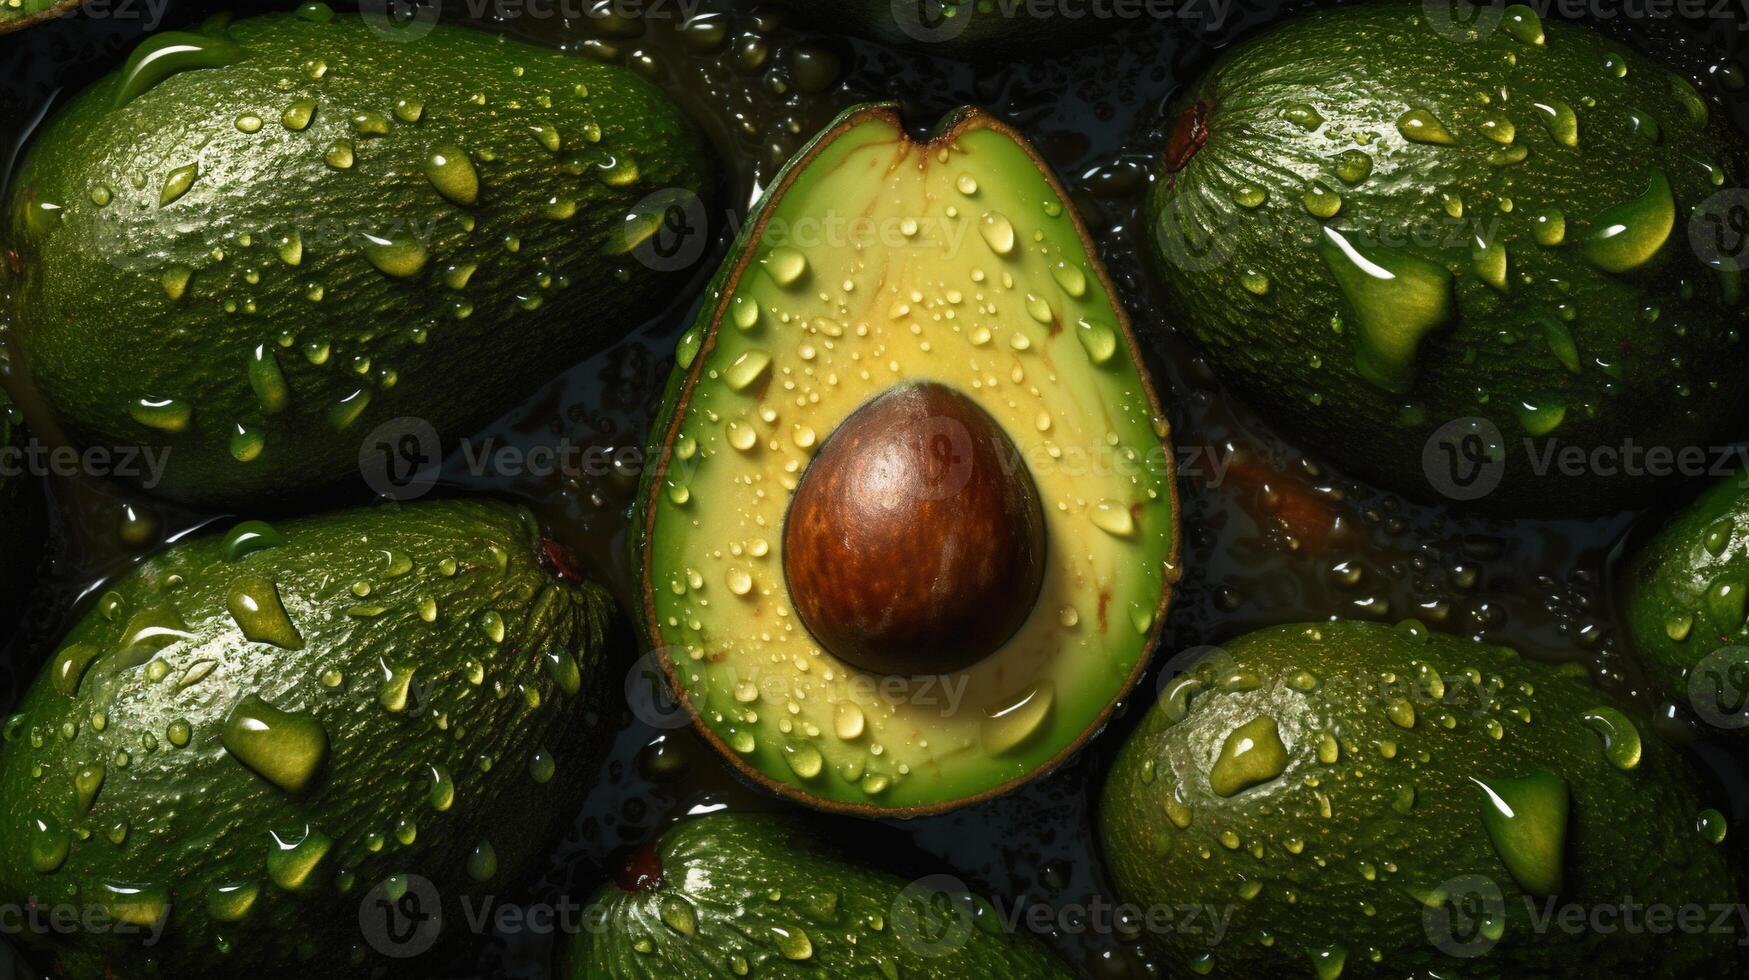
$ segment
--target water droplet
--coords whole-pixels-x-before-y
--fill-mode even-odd
[[[284,545],[287,540],[275,529],[262,521],[245,521],[236,525],[226,534],[221,543],[221,550],[228,561],[235,562],[254,552]]]
[[[1626,715],[1613,707],[1599,706],[1583,713],[1581,717],[1586,724],[1598,733],[1603,743],[1606,758],[1617,768],[1626,771],[1636,768],[1642,757],[1642,742],[1637,729]]]
[[[429,253],[423,244],[410,236],[402,235],[386,238],[361,232],[363,254],[372,265],[385,274],[397,278],[409,278],[419,275],[426,267],[430,259]]]
[[[424,172],[433,187],[444,197],[454,203],[462,205],[471,205],[477,202],[479,187],[478,174],[472,161],[466,150],[453,143],[447,143],[439,146],[426,157],[424,164]]]
[[[488,841],[482,841],[473,849],[468,858],[466,868],[469,877],[478,882],[484,883],[495,877],[498,870],[498,859],[494,846]]]
[[[279,788],[289,793],[298,793],[308,786],[322,768],[328,753],[328,737],[321,724],[310,715],[281,711],[254,694],[244,698],[228,715],[221,736],[221,745],[238,761]]]
[[[130,414],[140,424],[165,432],[176,433],[186,430],[192,417],[192,406],[186,402],[170,398],[141,397],[129,406]]]
[[[1556,896],[1562,887],[1570,795],[1566,782],[1554,774],[1539,772],[1524,777],[1484,782],[1471,776],[1471,781],[1483,791],[1482,821],[1497,854],[1520,885],[1533,896]]]
[[[1114,328],[1102,323],[1081,318],[1077,323],[1076,336],[1091,361],[1096,365],[1102,365],[1111,361],[1118,348],[1118,335]]]
[[[305,889],[315,877],[315,872],[333,848],[333,840],[316,829],[306,826],[301,836],[296,841],[288,841],[275,831],[270,833],[271,843],[266,860],[266,870],[272,883],[283,890],[296,892]]]
[[[813,946],[807,933],[800,928],[793,927],[772,927],[778,949],[786,959],[794,961],[805,961],[813,956]]]
[[[165,921],[171,898],[167,888],[155,885],[106,882],[99,887],[99,902],[107,913],[117,921],[143,928],[158,928]]]
[[[1040,681],[1001,707],[987,711],[981,725],[981,742],[985,751],[992,755],[1000,755],[1021,747],[1046,726],[1055,702],[1055,687],[1050,681]]]
[[[1089,513],[1089,518],[1095,526],[1115,537],[1129,538],[1134,536],[1136,529],[1135,521],[1130,509],[1121,503],[1107,499],[1103,499],[1094,504]]]
[[[190,70],[221,67],[241,61],[245,54],[239,45],[225,37],[181,31],[167,31],[151,35],[134,48],[118,75],[114,105],[119,109],[175,74]]]
[[[1570,148],[1579,146],[1579,122],[1573,107],[1561,100],[1551,98],[1533,103],[1541,121],[1551,137],[1557,144]]]
[[[1285,770],[1288,760],[1286,747],[1281,740],[1275,718],[1264,715],[1242,725],[1228,735],[1209,773],[1210,787],[1218,796],[1231,797],[1244,790],[1279,777]]]
[[[246,638],[252,642],[268,643],[289,650],[301,650],[305,642],[284,608],[275,582],[260,575],[244,575],[235,580],[230,588],[227,600],[228,610]]]
[[[778,285],[786,288],[798,282],[808,270],[808,263],[805,255],[796,249],[785,246],[775,246],[764,258],[762,265],[768,276]]]
[[[58,822],[47,815],[27,820],[28,847],[32,867],[38,874],[52,874],[62,867],[70,854],[72,840],[71,836],[62,831]]]
[[[978,228],[981,237],[992,251],[998,255],[1005,256],[1011,254],[1015,246],[1016,236],[1012,223],[1004,216],[996,212],[985,212],[981,217]]]
[[[1566,220],[1563,212],[1556,208],[1546,208],[1533,215],[1533,235],[1538,244],[1547,247],[1558,246],[1564,242],[1566,234]]]
[[[770,354],[762,350],[754,348],[743,352],[723,371],[723,380],[733,391],[746,391],[767,374],[772,362]]]
[[[1412,109],[1399,117],[1396,124],[1399,131],[1407,140],[1417,143],[1436,145],[1453,145],[1457,141],[1444,125],[1431,111],[1424,109]]]
[[[733,322],[738,329],[744,332],[752,330],[758,323],[762,311],[757,300],[751,296],[745,295],[736,295],[731,302],[731,317]]]
[[[1334,218],[1342,209],[1343,203],[1341,196],[1321,181],[1313,180],[1307,186],[1302,198],[1305,209],[1313,216],[1320,219]]]
[[[1709,808],[1701,812],[1697,817],[1696,828],[1698,832],[1707,842],[1716,846],[1721,844],[1726,840],[1728,833],[1728,824],[1727,819],[1719,810]]]
[[[1416,355],[1423,338],[1452,320],[1451,275],[1443,266],[1404,252],[1358,246],[1332,228],[1326,227],[1318,252],[1356,314],[1355,367],[1364,379],[1389,392],[1404,393],[1412,386]]]
[[[76,642],[58,651],[52,663],[50,673],[57,691],[70,698],[76,696],[83,678],[94,660],[99,656],[100,648],[89,644]]]
[[[1583,253],[1593,264],[1607,272],[1622,273],[1635,269],[1649,261],[1667,241],[1675,223],[1675,204],[1670,185],[1662,171],[1653,169],[1648,189],[1638,198],[1606,209],[1597,215],[1583,243]]]
[[[1521,4],[1512,4],[1505,9],[1501,26],[1508,36],[1523,43],[1534,45],[1543,45],[1545,41],[1544,29],[1539,16],[1532,8]]]
[[[1731,634],[1744,625],[1746,613],[1746,593],[1744,580],[1729,574],[1716,577],[1708,586],[1703,601],[1708,618],[1719,631]]]

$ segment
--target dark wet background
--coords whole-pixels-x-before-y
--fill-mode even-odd
[[[1512,645],[1539,659],[1586,661],[1605,684],[1660,715],[1660,734],[1685,743],[1731,824],[1749,828],[1749,764],[1741,748],[1699,736],[1650,694],[1621,648],[1609,580],[1625,542],[1657,522],[1657,513],[1584,522],[1510,522],[1458,515],[1353,484],[1284,442],[1228,394],[1177,334],[1134,258],[1135,214],[1163,139],[1166,104],[1222,47],[1310,4],[1234,2],[1218,18],[1212,0],[1183,0],[1178,20],[1126,22],[1107,42],[1072,50],[1038,49],[1017,62],[979,67],[824,34],[794,16],[727,0],[651,1],[642,20],[526,16],[486,21],[484,26],[633,67],[673,93],[705,127],[726,159],[727,200],[740,212],[779,165],[842,107],[872,99],[896,99],[919,130],[962,103],[984,106],[1025,132],[1063,179],[1091,228],[1149,354],[1181,453],[1185,573],[1154,669],[1092,748],[1068,766],[999,801],[878,830],[817,818],[891,867],[893,847],[909,839],[920,870],[949,870],[1005,904],[1044,905],[1063,926],[1044,937],[1089,977],[1158,976],[1138,944],[1073,913],[1111,895],[1092,832],[1093,800],[1109,757],[1186,652],[1270,624],[1342,616],[1393,621],[1414,615],[1444,630]],[[628,711],[598,786],[531,900],[588,899],[617,853],[698,809],[785,807],[736,782],[689,730],[655,727]],[[0,715],[36,670],[87,594],[165,539],[214,517],[158,505],[122,486],[84,481],[55,481],[44,567],[22,626],[0,652]],[[486,433],[509,445],[612,448],[639,445],[671,362],[672,345],[693,314],[693,290],[617,346],[541,385]],[[116,63],[145,29],[136,17],[61,21],[0,40],[0,172],[56,97]],[[625,528],[636,474],[608,471],[540,479],[473,479],[458,455],[445,466],[446,484],[526,498],[623,598],[631,594]],[[1742,126],[1749,114],[1739,62],[1749,14],[1740,3],[1714,5],[1704,20],[1593,18],[1591,23],[1683,71]],[[545,977],[547,941],[532,935],[481,941],[474,973],[495,977]],[[696,266],[694,283],[708,279],[733,229],[731,215],[712,215],[713,244]],[[161,27],[182,27],[229,4],[172,1]],[[534,2],[507,10],[586,10],[589,2]],[[445,18],[462,19],[480,3],[450,2]],[[1745,834],[1733,834],[1741,868]],[[1218,481],[1210,452],[1227,463]]]

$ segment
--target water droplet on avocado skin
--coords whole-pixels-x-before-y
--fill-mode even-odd
[[[1391,393],[1405,394],[1413,385],[1416,357],[1420,344],[1429,334],[1453,322],[1452,275],[1441,265],[1404,252],[1359,246],[1334,229],[1326,227],[1317,251],[1355,313],[1355,366],[1363,379]]]
[[[1668,240],[1675,225],[1676,207],[1670,184],[1663,171],[1653,169],[1647,190],[1637,198],[1605,209],[1596,216],[1582,246],[1584,256],[1595,266],[1607,272],[1618,274],[1629,272],[1648,263]]]
[[[224,725],[220,741],[227,752],[245,766],[283,791],[294,794],[301,792],[312,782],[326,761],[329,747],[327,733],[312,716],[282,711],[253,694],[246,697],[233,708]]]
[[[1583,722],[1597,732],[1603,744],[1606,758],[1617,768],[1624,771],[1631,771],[1639,765],[1642,755],[1642,742],[1637,729],[1627,716],[1613,707],[1600,706],[1584,712],[1581,716]]]
[[[1564,779],[1546,772],[1537,772],[1523,777],[1485,781],[1470,777],[1483,796],[1481,820],[1498,856],[1518,883],[1532,896],[1547,897],[1559,894],[1564,881],[1564,855],[1570,804],[1570,791]]]
[[[1284,772],[1287,764],[1287,749],[1281,740],[1277,723],[1273,717],[1264,714],[1240,726],[1228,735],[1209,773],[1210,788],[1220,797],[1231,797],[1247,789],[1277,778]]]
[[[115,84],[114,107],[119,108],[126,105],[172,76],[184,71],[221,67],[239,62],[244,58],[244,49],[226,37],[179,31],[167,31],[152,35],[135,47],[120,71]]]

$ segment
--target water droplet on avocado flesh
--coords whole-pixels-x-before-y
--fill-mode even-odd
[[[1570,792],[1564,779],[1543,771],[1522,777],[1484,781],[1470,777],[1483,796],[1481,819],[1496,852],[1515,880],[1531,895],[1545,897],[1559,894],[1563,881]]]
[[[896,240],[851,246],[752,237],[733,260],[741,273],[684,334],[672,423],[661,436],[670,462],[639,505],[648,519],[646,599],[681,691],[734,764],[820,806],[923,813],[1025,778],[1079,740],[1131,674],[1158,621],[1173,525],[1170,485],[1156,476],[1069,478],[1067,455],[1086,445],[1125,461],[1158,458],[1163,437],[1123,315],[1070,207],[1024,146],[973,116],[940,144],[913,143],[882,110],[864,109],[841,121],[752,220],[795,224],[849,206],[891,223]],[[960,711],[926,719],[920,705],[867,698],[869,681],[914,685],[941,674],[967,686]],[[778,673],[781,682],[748,683],[746,669]]]
[[[1415,360],[1421,344],[1428,335],[1453,322],[1452,275],[1440,264],[1407,253],[1357,245],[1333,228],[1326,227],[1318,250],[1321,258],[1351,306],[1356,330],[1354,349],[1356,370],[1369,382],[1391,393],[1405,393],[1412,387],[1415,373]]]

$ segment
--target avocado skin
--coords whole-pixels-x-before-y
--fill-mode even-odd
[[[16,937],[40,968],[67,977],[370,975],[374,969],[429,975],[433,963],[378,956],[361,930],[360,903],[390,874],[421,875],[443,896],[447,938],[463,934],[460,897],[503,893],[537,872],[592,781],[609,709],[605,641],[612,601],[599,587],[556,579],[537,559],[542,538],[531,514],[506,504],[457,501],[366,509],[275,524],[286,543],[228,562],[219,534],[188,540],[144,562],[112,586],[120,611],[106,618],[107,595],[66,637],[101,649],[72,699],[60,692],[47,669],[25,696],[0,751],[0,902],[89,903],[105,881],[169,886],[172,908],[161,943],[142,949],[140,938],[84,932]],[[326,762],[302,792],[288,794],[228,755],[220,736],[233,705],[254,692],[279,709],[314,716],[329,736]],[[305,641],[301,651],[245,641],[226,609],[228,586],[244,573],[269,577]],[[174,669],[156,683],[145,666],[122,672],[117,640],[132,616],[155,600],[172,603],[196,641],[162,650]],[[334,847],[300,894],[273,885],[263,867],[275,834],[294,843],[308,826],[332,838]],[[90,829],[58,870],[44,875],[33,867],[26,822],[47,818],[65,832]],[[259,884],[253,913],[237,924],[215,924],[205,901],[214,882]],[[412,700],[393,712],[381,700],[387,665],[415,667]],[[108,772],[89,812],[78,812],[73,773],[100,762]],[[467,874],[469,854],[483,840],[495,848],[498,874],[482,885]],[[545,661],[549,650],[574,654],[581,682],[569,694]],[[440,811],[433,799],[431,766],[442,766],[454,784],[454,804]],[[556,777],[540,785],[530,775],[530,758],[539,748],[557,760]],[[178,693],[185,671],[204,660],[217,661],[212,673]],[[504,640],[494,645],[480,621],[489,609],[503,617]],[[167,733],[176,720],[189,723],[193,736],[180,748]],[[416,839],[404,845],[395,831],[403,817],[417,823]],[[438,601],[436,622],[426,624],[417,610],[425,596]],[[411,569],[392,576],[391,555],[412,559]],[[112,844],[107,832],[125,822],[125,847]],[[469,678],[471,661],[485,667],[480,684]],[[373,833],[387,840],[377,852],[365,843]],[[368,598],[355,594],[358,581],[373,584]],[[60,734],[63,723],[79,726],[71,741]]]
[[[745,958],[750,976],[788,978],[887,976],[940,980],[974,977],[1002,980],[1069,978],[1071,974],[1030,934],[1004,935],[993,906],[973,897],[973,921],[955,918],[967,908],[924,907],[919,899],[903,894],[911,881],[861,865],[810,826],[787,816],[722,812],[676,825],[656,845],[662,870],[662,884],[647,891],[626,891],[610,883],[592,900],[593,927],[580,931],[561,952],[559,976],[576,980],[705,980],[732,975],[734,957]],[[788,958],[778,947],[776,929],[806,934],[812,953],[801,959]],[[679,903],[693,911],[694,932],[685,935],[664,921],[663,912]],[[927,915],[939,931],[924,931],[900,910]],[[653,944],[653,953],[637,952],[632,946],[642,938]],[[965,943],[956,947],[951,937],[963,934]]]
[[[1626,772],[1608,762],[1599,736],[1581,721],[1581,714],[1610,700],[1566,671],[1524,659],[1506,648],[1370,622],[1333,622],[1271,628],[1233,640],[1203,662],[1209,686],[1193,695],[1183,721],[1170,721],[1170,689],[1120,751],[1104,789],[1098,829],[1119,895],[1136,904],[1195,903],[1235,910],[1225,942],[1211,950],[1204,937],[1165,933],[1152,937],[1163,957],[1182,969],[1212,950],[1215,975],[1254,976],[1277,969],[1308,976],[1312,952],[1340,943],[1347,951],[1345,976],[1736,976],[1737,936],[1534,931],[1526,902],[1543,916],[1547,898],[1527,896],[1497,855],[1481,820],[1485,798],[1472,779],[1493,783],[1542,771],[1563,777],[1571,791],[1561,905],[1707,905],[1739,901],[1724,855],[1695,830],[1701,807],[1679,757],[1647,734],[1638,767]],[[1414,889],[1430,889],[1466,875],[1482,875],[1500,888],[1506,906],[1505,936],[1485,957],[1451,958],[1431,943]],[[1225,798],[1213,794],[1207,773],[1229,733],[1262,714],[1276,718],[1290,760],[1282,776]],[[1412,731],[1387,719],[1385,707],[1402,696],[1418,713]],[[1335,733],[1342,746],[1337,764],[1321,764],[1316,749],[1321,733]],[[1166,806],[1176,790],[1192,816],[1185,830],[1170,822]],[[1442,700],[1419,680],[1418,663],[1438,673],[1446,687]],[[1407,815],[1392,806],[1403,785],[1416,793]],[[1262,892],[1246,902],[1237,891],[1245,881],[1262,882]],[[1289,683],[1302,670],[1319,681],[1309,692]],[[1259,683],[1234,683],[1222,691],[1220,679],[1246,673]],[[1219,842],[1225,830],[1239,835],[1237,849]],[[1505,728],[1499,741],[1486,731],[1490,720]],[[1464,678],[1470,668],[1482,673],[1483,687]],[[1306,843],[1298,856],[1285,843],[1296,837]],[[1258,943],[1259,929],[1274,934],[1273,946]],[[1384,759],[1380,745],[1395,744],[1395,758]],[[1375,965],[1363,954],[1372,948],[1384,954]],[[1363,876],[1363,862],[1376,869],[1377,881]],[[1529,724],[1511,713],[1527,709]]]
[[[12,279],[19,344],[32,379],[70,436],[83,444],[165,446],[172,450],[159,495],[235,510],[300,495],[358,473],[361,442],[381,422],[412,415],[452,440],[489,421],[540,379],[614,341],[669,297],[670,277],[615,249],[634,204],[659,188],[706,195],[711,167],[701,140],[677,107],[653,86],[621,68],[442,24],[413,41],[384,35],[358,15],[337,15],[326,24],[274,13],[210,28],[242,46],[244,59],[224,67],[181,71],[116,109],[117,71],[73,98],[37,135],[16,177],[7,221],[22,270]],[[427,156],[447,144],[467,149],[479,177],[477,204],[452,204],[424,175]],[[364,258],[365,234],[391,239],[397,231],[429,239],[425,268],[407,279],[386,275]],[[252,390],[248,366],[257,347],[275,358],[290,394],[284,409],[270,413]],[[140,424],[130,410],[139,398],[176,399],[194,410],[183,432]],[[202,172],[182,197],[161,205],[166,175],[197,160]],[[237,424],[265,437],[265,449],[250,463],[237,462],[230,449]],[[302,132],[286,128],[281,114],[305,97],[317,100],[313,119]],[[636,181],[610,187],[600,166],[611,160],[636,163]],[[369,406],[339,431],[331,413],[361,390]],[[163,277],[177,266],[194,270],[182,299],[172,299]],[[30,223],[24,211],[45,201],[63,205],[61,221]],[[341,140],[354,144],[353,166],[337,170],[324,157]],[[455,264],[478,266],[464,289],[446,285],[444,271]],[[282,260],[279,243],[294,230],[303,242],[300,265]],[[375,112],[389,133],[367,136],[351,118]],[[575,216],[558,220],[546,211],[553,200],[575,201]],[[545,125],[557,130],[562,147],[550,152],[534,131]],[[418,122],[396,116],[398,101],[422,102]],[[261,119],[259,132],[242,133],[236,120],[250,113]],[[104,208],[89,196],[101,185],[114,196]]]
[[[1098,18],[1091,15],[1073,18],[1055,15],[1054,9],[1038,16],[1029,3],[1000,0],[994,4],[962,0],[906,0],[902,8],[891,0],[779,0],[779,4],[835,30],[844,30],[886,44],[973,62],[1056,54],[1111,33],[1122,21],[1114,17]],[[908,19],[901,24],[899,10],[906,9]],[[955,22],[969,17],[963,26]],[[1012,16],[1003,15],[1012,7]]]
[[[1362,5],[1310,14],[1228,52],[1186,95],[1172,116],[1200,101],[1209,106],[1207,143],[1176,174],[1163,167],[1149,197],[1149,258],[1179,317],[1222,375],[1290,436],[1364,479],[1446,503],[1424,468],[1429,439],[1448,422],[1479,416],[1499,427],[1507,463],[1500,487],[1472,506],[1511,515],[1597,514],[1645,500],[1658,478],[1599,472],[1537,474],[1517,406],[1555,395],[1567,405],[1565,419],[1548,437],[1534,437],[1538,459],[1550,438],[1569,448],[1712,445],[1744,404],[1749,350],[1740,338],[1739,275],[1728,285],[1696,257],[1689,243],[1689,210],[1746,178],[1744,142],[1715,111],[1700,125],[1689,114],[1668,69],[1586,28],[1545,20],[1546,47],[1515,41],[1503,26],[1469,43],[1453,43],[1422,22],[1420,6]],[[1456,274],[1456,323],[1422,341],[1412,388],[1398,396],[1368,382],[1355,369],[1353,312],[1316,251],[1321,225],[1437,262]],[[1675,227],[1651,263],[1624,274],[1604,274],[1582,258],[1580,244],[1600,211],[1644,194],[1653,166],[1666,172],[1677,202]],[[1504,232],[1510,291],[1500,294],[1472,270],[1472,238],[1490,226]],[[1511,118],[1528,159],[1506,167],[1485,162],[1501,146],[1483,135],[1479,119],[1492,110]],[[1397,133],[1397,117],[1411,108],[1430,110],[1456,137],[1456,147],[1407,142]],[[1299,104],[1315,107],[1330,123],[1379,136],[1368,147],[1302,129],[1281,114]],[[1578,147],[1558,146],[1534,105],[1552,96],[1569,102],[1578,115]],[[1314,177],[1342,196],[1342,210],[1333,220],[1317,221],[1301,201]],[[1565,212],[1565,244],[1546,248],[1533,239],[1533,216],[1551,206]],[[1364,150],[1376,160],[1372,176],[1353,186],[1336,176],[1336,156],[1345,149]],[[1567,327],[1576,346],[1578,371],[1568,369],[1545,338],[1547,317]],[[1630,135],[1630,113],[1652,115],[1662,130],[1657,144]],[[1216,261],[1182,259],[1186,228],[1192,242],[1214,240]],[[1245,183],[1267,190],[1268,201],[1249,211],[1231,197]],[[1269,293],[1254,296],[1240,280],[1250,270],[1269,276]],[[1458,193],[1466,206],[1461,222],[1442,211],[1442,192]],[[1603,67],[1607,55],[1623,60],[1627,75],[1614,79]],[[1721,168],[1723,180],[1715,187],[1695,160]],[[1578,314],[1564,322],[1559,303]]]
[[[1728,646],[1749,644],[1749,627],[1740,616],[1720,615],[1730,603],[1709,603],[1709,593],[1717,583],[1729,583],[1739,599],[1749,582],[1749,471],[1721,479],[1679,512],[1636,552],[1626,571],[1625,617],[1633,650],[1669,699],[1678,704],[1691,705],[1690,671],[1710,654]],[[1683,640],[1673,639],[1668,630],[1673,620],[1690,623]],[[1717,550],[1707,547],[1710,538]]]

